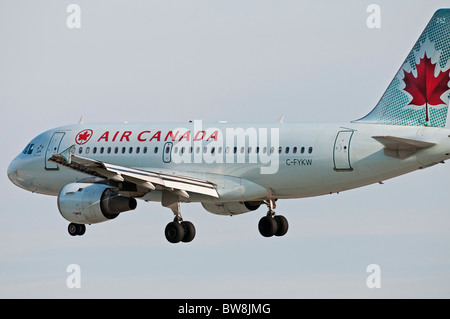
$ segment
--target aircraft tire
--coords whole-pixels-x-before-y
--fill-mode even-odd
[[[71,236],[75,236],[79,235],[80,236],[84,234],[86,230],[86,226],[83,224],[70,223],[68,227],[68,231]]]
[[[273,217],[271,216],[265,216],[260,219],[258,226],[259,231],[263,237],[270,237],[276,234],[277,232],[277,223]]]
[[[191,222],[187,221],[183,221],[182,223],[181,221],[181,225],[184,229],[184,235],[181,241],[184,242],[190,242],[194,239],[196,232],[195,226]]]
[[[73,223],[70,223],[68,226],[68,231],[71,236],[76,236],[78,231],[77,225]]]
[[[183,238],[185,234],[185,232],[184,227],[178,222],[174,221],[169,223],[168,223],[165,229],[165,235],[167,240],[171,243],[176,243],[180,242]]]
[[[86,231],[86,225],[82,224],[78,224],[78,234],[79,236],[84,235],[84,234]]]
[[[275,234],[275,236],[283,236],[287,233],[288,229],[288,222],[286,218],[284,216],[280,215],[276,215],[274,218],[277,224],[277,230]]]

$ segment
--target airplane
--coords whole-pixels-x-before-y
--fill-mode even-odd
[[[222,122],[204,123],[199,120],[180,123],[79,123],[51,129],[35,137],[10,164],[7,170],[8,177],[16,186],[35,193],[56,196],[60,215],[70,222],[67,230],[71,236],[84,235],[87,225],[112,220],[122,213],[136,208],[138,200],[159,202],[173,212],[175,218],[165,227],[165,237],[170,243],[191,242],[197,233],[194,224],[183,219],[179,203],[198,202],[209,212],[221,215],[235,215],[254,211],[264,204],[269,210],[258,222],[259,231],[263,237],[284,236],[289,227],[286,217],[275,213],[277,200],[309,197],[337,193],[375,183],[441,163],[450,158],[450,129],[445,128],[450,94],[450,9],[439,9],[435,13],[377,104],[365,117],[345,123],[285,123],[281,120],[268,123],[234,123]]]

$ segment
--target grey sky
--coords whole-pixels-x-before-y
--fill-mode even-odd
[[[290,231],[282,238],[262,238],[257,229],[258,220],[266,213],[264,207],[253,213],[230,217],[211,215],[198,204],[182,204],[183,216],[197,226],[197,236],[191,244],[171,245],[164,238],[164,227],[172,218],[172,212],[157,203],[139,202],[136,211],[125,213],[113,221],[89,226],[84,237],[72,237],[67,234],[67,222],[57,213],[56,198],[28,193],[10,183],[5,173],[8,164],[34,136],[53,127],[77,122],[82,115],[87,122],[222,120],[235,121],[275,121],[284,113],[286,122],[317,121],[351,121],[367,114],[377,102],[434,12],[448,5],[448,1],[377,1],[381,9],[381,29],[368,29],[366,8],[372,1],[79,1],[0,1],[0,102],[3,112],[3,123],[0,128],[2,154],[0,236],[0,297],[94,297],[204,298],[393,297],[450,297],[450,223],[448,187],[449,164],[440,165],[376,185],[339,194],[314,198],[278,201],[277,211],[289,219]],[[81,6],[81,29],[68,29],[66,8],[72,2]],[[368,289],[366,266],[374,263],[381,266],[381,289]],[[68,264],[78,264],[81,268],[81,289],[69,289],[66,285]]]

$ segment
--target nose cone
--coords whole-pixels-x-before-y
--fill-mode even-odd
[[[8,177],[12,183],[19,187],[24,189],[29,190],[32,185],[35,178],[29,171],[28,166],[28,162],[20,157],[20,155],[12,161],[8,167],[7,172]]]
[[[17,186],[22,187],[21,185],[21,181],[19,177],[19,173],[18,160],[16,159],[14,159],[10,164],[8,167],[7,172],[8,177],[12,183],[16,185]]]

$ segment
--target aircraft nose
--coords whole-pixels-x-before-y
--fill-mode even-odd
[[[16,157],[10,164],[7,169],[7,173],[8,177],[12,183],[19,187],[26,189],[27,189],[28,184],[34,179],[29,177],[29,175],[26,168],[26,163],[18,157]]]
[[[13,160],[9,165],[7,169],[7,173],[9,180],[13,183],[17,185],[18,184],[17,181],[18,174],[17,165],[17,161],[15,160]]]

